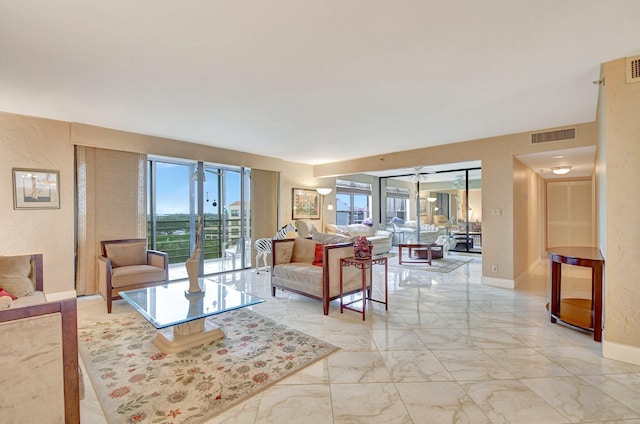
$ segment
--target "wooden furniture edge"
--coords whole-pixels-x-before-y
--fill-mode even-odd
[[[7,322],[55,313],[61,313],[62,329],[63,380],[64,394],[65,423],[70,424],[80,423],[80,410],[78,348],[77,315],[77,302],[75,298],[70,298],[57,301],[3,310],[0,314],[0,322]]]

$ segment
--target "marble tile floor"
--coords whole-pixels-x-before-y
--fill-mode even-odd
[[[259,313],[337,345],[341,349],[214,418],[208,423],[303,423],[307,424],[336,423],[595,423],[640,424],[640,366],[602,358],[601,344],[593,341],[592,336],[549,322],[545,307],[548,295],[548,264],[539,265],[514,291],[481,285],[481,258],[476,259],[448,274],[389,268],[389,312],[381,304],[369,303],[366,322],[353,311],[339,312],[339,302],[332,302],[329,316],[323,316],[320,302],[282,291],[272,298],[269,287],[269,272],[256,275],[255,268],[212,278],[263,298],[268,301],[252,308]],[[86,397],[81,403],[82,424],[97,424],[106,422],[85,370]],[[78,298],[79,323],[108,319],[104,302],[99,296]],[[579,295],[589,283],[584,274],[565,272],[564,277],[574,278],[563,286]],[[125,301],[115,301],[112,316],[132,312],[131,308]]]

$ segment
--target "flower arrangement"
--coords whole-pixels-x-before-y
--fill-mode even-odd
[[[363,223],[361,224],[368,226],[368,227],[372,227],[374,224],[373,220],[371,218],[367,218],[361,222]]]

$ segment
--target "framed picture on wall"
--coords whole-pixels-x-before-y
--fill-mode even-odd
[[[29,169],[21,169],[16,168],[12,169],[13,179],[14,209],[60,209],[59,179],[59,171],[55,170]]]
[[[318,192],[314,190],[298,188],[293,188],[292,193],[292,219],[320,219],[320,196]]]

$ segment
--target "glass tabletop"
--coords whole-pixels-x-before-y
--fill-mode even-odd
[[[225,285],[219,284],[209,279],[199,278],[199,284],[204,293],[196,295],[184,293],[189,289],[189,281],[170,283],[163,285],[120,292],[121,297],[129,303],[157,329],[165,328],[171,326],[261,303],[265,300]]]

